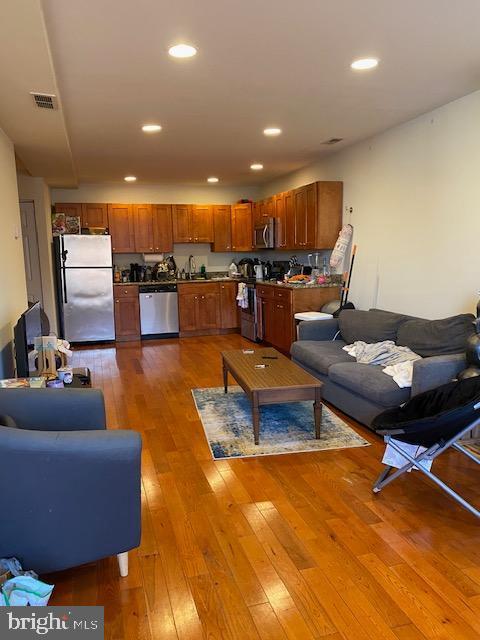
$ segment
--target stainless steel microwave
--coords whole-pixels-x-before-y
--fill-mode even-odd
[[[275,221],[274,217],[264,218],[264,222],[256,224],[254,230],[254,243],[255,249],[273,249],[275,246]]]

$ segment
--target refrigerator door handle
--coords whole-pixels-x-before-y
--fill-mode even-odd
[[[61,263],[62,261],[61,268],[62,285],[63,293],[63,302],[65,305],[68,301],[67,297],[66,274],[66,268],[65,263],[67,258],[68,250],[65,250],[64,241],[64,237],[60,235],[61,247]]]

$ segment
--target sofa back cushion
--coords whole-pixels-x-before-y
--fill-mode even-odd
[[[396,341],[399,327],[408,319],[408,316],[391,312],[379,310],[372,310],[368,311],[360,310],[351,310],[345,309],[338,315],[339,327],[342,339],[348,344],[358,341],[363,341],[367,343],[373,343],[388,340]]]
[[[470,314],[462,314],[444,319],[434,320],[411,319],[402,324],[398,331],[397,344],[401,346],[407,346],[416,353],[424,357],[448,354],[461,353],[465,351],[467,339],[474,333],[474,316]]]

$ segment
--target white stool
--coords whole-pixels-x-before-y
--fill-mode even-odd
[[[308,311],[306,312],[299,312],[294,315],[296,326],[297,340],[298,338],[298,326],[301,322],[306,321],[321,320],[325,320],[332,319],[334,315],[326,313],[313,311]]]

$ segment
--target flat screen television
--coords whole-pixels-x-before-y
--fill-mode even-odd
[[[34,348],[34,339],[43,335],[41,304],[38,302],[28,308],[20,317],[14,329],[15,360],[16,364],[16,373],[17,377],[31,377],[37,375],[37,370],[36,359],[33,354]]]

